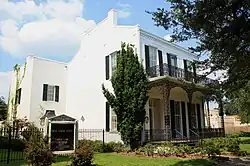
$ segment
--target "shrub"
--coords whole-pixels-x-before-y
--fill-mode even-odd
[[[218,139],[205,139],[207,140],[203,140],[202,145],[202,151],[203,153],[208,155],[209,157],[219,155],[221,154],[220,142],[218,141],[216,140]]]
[[[146,145],[140,148],[139,151],[144,153],[145,155],[149,156],[153,156],[154,152],[155,152],[156,148],[154,145],[150,144],[146,144]]]
[[[91,142],[85,141],[80,141],[76,149],[75,150],[74,154],[71,156],[72,162],[71,166],[90,166],[92,162],[94,154],[94,152],[92,148],[93,146],[89,143]]]
[[[250,132],[245,132],[241,131],[239,134],[239,137],[250,137]]]
[[[7,137],[0,137],[0,149],[7,149],[9,148],[14,151],[23,151],[25,148],[25,142],[21,139],[11,139],[11,142],[9,142],[9,138]]]
[[[239,138],[227,137],[229,138],[225,138],[225,149],[229,152],[233,152],[234,154],[238,154],[240,150],[240,140]]]
[[[105,147],[104,152],[118,152],[116,153],[123,152],[124,151],[124,147],[122,143],[120,142],[107,142],[109,143],[105,143]]]
[[[103,142],[99,140],[94,140],[96,141],[90,140],[79,140],[79,144],[83,143],[84,144],[88,144],[92,148],[94,152],[98,153],[109,152],[115,152],[120,153],[118,152],[123,152],[125,147],[124,146],[121,142],[112,142],[104,143],[104,147],[103,145]]]
[[[44,140],[41,138],[36,137],[38,136],[32,136],[31,134],[31,139],[29,140],[27,144],[27,148],[25,150],[26,158],[28,163],[33,166],[48,166],[52,165],[53,162],[55,162],[55,155],[52,153],[47,144],[45,144]]]
[[[79,140],[78,143],[80,145],[87,145],[91,147],[94,152],[99,152],[97,153],[103,152],[103,145],[102,141],[96,140],[95,141],[91,140]]]

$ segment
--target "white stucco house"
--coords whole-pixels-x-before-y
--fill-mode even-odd
[[[117,130],[117,119],[102,93],[101,84],[104,84],[108,89],[112,90],[110,79],[115,68],[116,62],[116,52],[121,48],[121,42],[133,44],[139,59],[148,74],[152,87],[148,93],[149,99],[146,105],[146,114],[145,131],[146,135],[150,134],[152,140],[158,140],[174,138],[187,138],[197,134],[197,131],[205,128],[204,111],[204,96],[208,92],[204,84],[213,80],[207,79],[200,83],[194,78],[197,73],[195,66],[190,66],[190,62],[199,60],[196,55],[181,47],[167,41],[162,38],[144,30],[138,25],[118,25],[117,20],[117,10],[111,10],[106,18],[90,31],[82,35],[82,42],[79,51],[68,64],[45,59],[34,56],[29,56],[25,64],[21,69],[21,78],[25,68],[25,73],[17,95],[15,95],[16,74],[14,75],[10,92],[12,95],[17,96],[16,102],[18,102],[17,115],[19,117],[27,116],[28,119],[35,122],[39,126],[39,119],[48,112],[55,114],[66,114],[79,120],[79,129],[104,129],[108,132]],[[9,110],[11,116],[11,106]]]

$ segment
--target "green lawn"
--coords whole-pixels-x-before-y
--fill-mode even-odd
[[[129,156],[121,155],[113,153],[108,153],[104,154],[99,154],[95,155],[94,164],[97,166],[211,166],[213,163],[207,160],[203,159],[196,159],[190,160],[186,159],[168,158],[149,158],[143,157]],[[70,165],[70,161],[69,161],[68,157],[58,157],[57,162],[52,165],[55,166],[65,166]],[[27,166],[26,164],[14,163],[9,164],[12,166]],[[5,165],[0,165],[3,166]]]
[[[240,149],[244,151],[247,151],[250,155],[250,137],[240,137],[240,138],[242,142],[240,145]]]

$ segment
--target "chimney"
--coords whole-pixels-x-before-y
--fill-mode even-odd
[[[118,11],[114,9],[111,9],[108,13],[108,18],[109,22],[113,25],[117,25],[118,15]]]

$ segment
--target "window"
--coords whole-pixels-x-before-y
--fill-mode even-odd
[[[53,85],[44,84],[43,87],[43,101],[54,101],[59,102],[59,86]]]
[[[192,72],[193,70],[192,61],[187,60],[187,71]]]
[[[21,88],[20,88],[16,91],[15,104],[20,104],[21,100]]]
[[[48,85],[47,97],[47,101],[54,101],[55,91],[55,86]]]
[[[115,72],[117,65],[117,52],[113,52],[110,56],[111,56],[111,71],[112,73]]]
[[[157,48],[150,46],[149,47],[149,59],[150,65],[149,63],[150,67],[152,67],[157,65]]]
[[[170,55],[170,61],[172,62],[170,62],[172,66],[178,67],[177,66],[177,57],[174,55]]]
[[[112,109],[111,111],[111,131],[117,131],[117,117],[114,111]]]

